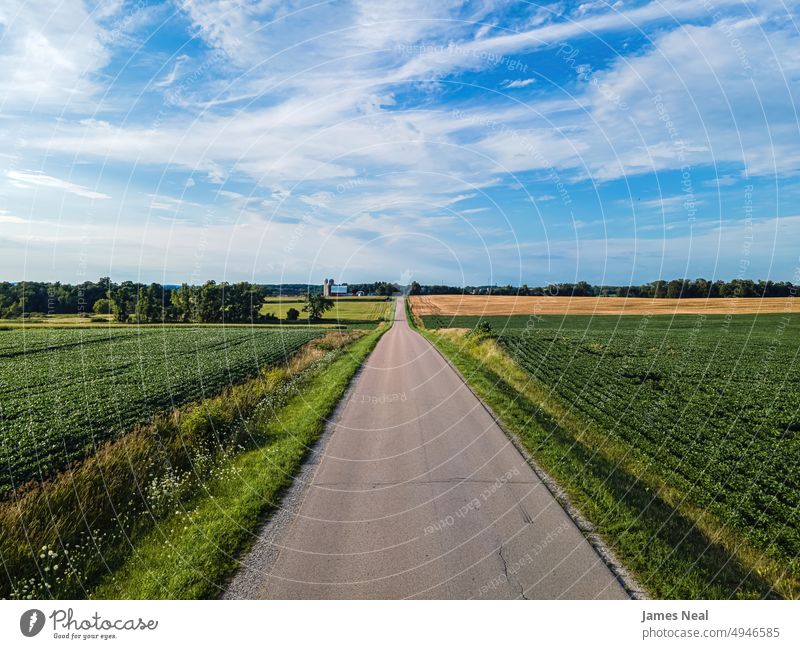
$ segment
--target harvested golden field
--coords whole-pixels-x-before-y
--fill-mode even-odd
[[[643,315],[700,314],[739,314],[800,312],[800,299],[788,298],[718,298],[708,299],[700,298],[666,299],[605,297],[531,296],[437,295],[433,296],[411,296],[411,305],[416,316],[463,316],[520,315]]]

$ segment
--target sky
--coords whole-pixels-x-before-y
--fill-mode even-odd
[[[625,284],[677,278],[800,280],[800,39],[797,4],[779,1],[697,0],[555,2],[368,0],[307,2],[6,0],[0,6],[0,280],[79,282],[104,276],[148,282],[254,281],[263,283],[392,281],[470,285],[588,281],[599,284]]]

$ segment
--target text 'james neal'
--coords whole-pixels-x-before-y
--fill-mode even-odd
[[[688,610],[684,610],[679,613],[675,612],[654,612],[642,611],[642,623],[649,621],[676,621],[680,619],[684,621],[709,621],[709,614],[708,610],[697,612]]]

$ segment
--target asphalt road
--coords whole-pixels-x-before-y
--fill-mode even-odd
[[[519,598],[540,599],[627,598],[626,592],[586,539],[460,377],[425,339],[407,325],[402,300],[398,300],[395,324],[376,347],[340,409],[339,418],[290,495],[289,503],[264,530],[224,596],[229,597],[294,599],[335,598]]]

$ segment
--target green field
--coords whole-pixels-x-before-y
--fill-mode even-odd
[[[334,307],[324,314],[321,324],[338,324],[347,326],[372,327],[381,321],[389,318],[392,312],[393,302],[384,297],[378,296],[370,296],[368,297],[353,297],[333,298]],[[285,319],[287,310],[293,307],[301,312],[301,319],[306,315],[301,311],[305,302],[296,298],[268,298],[261,310],[262,315],[270,312],[280,319]]]
[[[41,478],[92,452],[103,442],[129,431],[132,427],[174,407],[211,396],[225,387],[256,375],[262,367],[276,363],[324,331],[300,327],[284,328],[154,327],[138,328],[0,330],[0,461],[3,467],[0,477],[0,494],[30,479]]]
[[[507,408],[523,416],[529,388],[539,402],[531,405],[529,427],[542,415],[552,416],[541,435],[532,435],[529,445],[535,456],[546,457],[557,477],[593,511],[593,521],[630,560],[646,583],[661,596],[731,596],[739,579],[753,596],[770,592],[797,597],[800,580],[800,372],[800,316],[794,314],[755,316],[606,316],[486,317],[500,345],[529,377],[512,388],[498,367],[485,370],[466,364],[476,381],[489,380],[486,396],[516,400]],[[423,317],[427,327],[469,328],[478,323],[479,317]],[[736,558],[703,565],[722,545]],[[674,513],[654,521],[656,495],[664,493],[663,511]],[[453,332],[445,341],[455,355],[461,354],[448,340],[467,340]],[[742,563],[737,572],[721,577],[738,560]],[[463,357],[477,345],[466,341]],[[752,584],[763,576],[767,585]],[[482,373],[497,372],[492,379]]]

